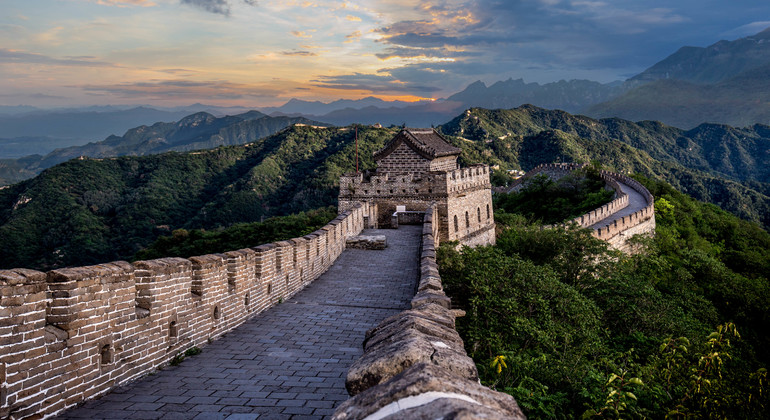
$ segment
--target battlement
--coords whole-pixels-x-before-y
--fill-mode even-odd
[[[637,181],[624,175],[611,173],[612,178],[629,186],[642,195],[647,205],[631,214],[614,221],[608,226],[600,228],[594,231],[594,236],[600,239],[607,241],[616,248],[624,250],[629,250],[626,239],[636,234],[645,234],[654,232],[656,224],[655,220],[654,203],[654,198],[647,188]]]
[[[460,193],[480,188],[491,188],[488,166],[479,164],[446,172],[431,172],[412,174],[398,174],[373,172],[343,175],[340,179],[340,196],[348,198],[354,197],[363,199],[396,196],[411,196],[417,194],[446,196],[453,193]]]
[[[476,366],[465,350],[462,339],[455,329],[455,318],[459,312],[451,310],[451,300],[444,292],[436,260],[436,249],[439,243],[438,206],[432,205],[424,212],[420,259],[420,278],[417,292],[411,302],[411,308],[388,318],[367,332],[364,342],[364,354],[350,368],[346,377],[346,385],[351,397],[337,408],[331,419],[338,420],[373,418],[488,418],[525,419],[524,415],[512,395],[492,390],[480,384]]]
[[[608,171],[601,170],[600,175],[605,182],[607,188],[615,191],[615,198],[610,202],[598,208],[571,220],[581,227],[588,228],[614,215],[629,206],[629,196],[620,188],[620,183],[627,185],[640,194],[646,202],[646,206],[628,215],[613,221],[609,226],[602,227],[593,231],[593,236],[608,242],[614,247],[626,251],[630,251],[625,239],[633,235],[654,232],[655,227],[654,208],[654,197],[641,183],[627,176]],[[552,178],[557,179],[567,175],[573,171],[584,168],[587,164],[567,163],[556,163],[552,164],[542,164],[534,168],[518,179],[508,188],[507,192],[515,192],[523,188],[526,182],[536,175],[544,174]]]
[[[482,164],[478,164],[464,168],[460,168],[446,173],[447,177],[447,192],[456,194],[479,189],[491,189],[489,166]]]
[[[0,417],[14,419],[55,414],[82,401],[105,393],[110,389],[149,373],[191,347],[200,346],[232,329],[256,314],[292,296],[327,270],[345,248],[346,237],[360,234],[371,211],[367,203],[359,203],[341,214],[324,227],[304,237],[229,252],[185,258],[167,258],[131,263],[120,261],[92,266],[60,269],[46,273],[25,269],[0,270]]]

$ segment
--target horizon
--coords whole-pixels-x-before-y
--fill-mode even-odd
[[[198,103],[220,107],[264,108],[280,106],[292,99],[327,103],[342,99],[355,100],[370,96],[387,101],[414,101],[444,99],[478,80],[488,85],[514,78],[541,84],[574,79],[607,83],[630,78],[685,46],[705,47],[719,41],[750,36],[770,27],[770,21],[757,20],[755,16],[770,16],[770,4],[742,0],[726,5],[716,1],[685,0],[675,5],[660,0],[604,2],[598,1],[537,0],[530,2],[497,2],[492,0],[423,2],[417,5],[403,0],[364,1],[353,3],[330,1],[204,0],[56,0],[5,0],[0,8],[3,12],[0,21],[0,106],[30,106],[43,109],[118,106],[184,107]]]

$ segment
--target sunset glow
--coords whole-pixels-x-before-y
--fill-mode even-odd
[[[567,79],[587,79],[605,82],[625,79],[664,58],[682,45],[706,46],[722,38],[732,39],[762,30],[770,24],[755,17],[770,16],[770,6],[765,2],[741,0],[728,4],[714,0],[677,2],[652,1],[585,2],[554,0],[511,2],[445,0],[414,3],[403,0],[357,1],[179,0],[4,0],[0,5],[0,105],[68,106],[98,104],[140,104],[175,105],[203,102],[215,105],[263,106],[279,105],[291,98],[326,101],[374,96],[388,100],[414,101],[447,97],[476,80],[491,82],[512,78],[541,83]]]

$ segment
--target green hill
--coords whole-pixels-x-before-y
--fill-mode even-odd
[[[0,185],[13,183],[27,178],[59,163],[82,156],[97,158],[120,156],[139,156],[162,153],[169,151],[186,151],[249,143],[272,134],[294,124],[302,124],[318,126],[329,125],[298,117],[271,117],[256,111],[249,111],[247,113],[219,118],[205,112],[195,113],[173,123],[158,122],[150,126],[140,126],[129,130],[122,136],[111,135],[102,141],[58,149],[44,156],[28,156],[18,159],[10,159],[0,160]]]
[[[178,229],[213,229],[336,204],[339,176],[355,166],[354,128],[316,128],[308,126],[294,126],[250,144],[183,153],[175,152],[140,157],[86,158],[71,160],[43,171],[39,176],[0,190],[0,268],[23,267],[44,269],[130,258],[157,238]],[[509,110],[470,109],[440,128],[454,144],[464,149],[462,163],[486,162],[504,169],[529,169],[543,162],[599,160],[604,166],[622,172],[633,172],[664,180],[700,200],[713,203],[743,218],[770,226],[770,202],[767,178],[767,136],[770,129],[764,125],[740,130],[725,126],[703,126],[689,132],[652,122],[634,123],[617,119],[600,120],[527,106]],[[372,154],[394,135],[396,129],[359,128],[359,148],[363,168],[372,168]]]
[[[318,128],[294,126],[264,139],[242,146],[220,147],[212,150],[183,153],[172,152],[151,156],[71,160],[46,170],[36,177],[0,190],[0,268],[20,267],[47,269],[54,267],[80,265],[130,258],[161,235],[180,228],[214,228],[336,204],[339,175],[354,168],[355,151],[353,130],[349,128]],[[392,130],[361,127],[359,132],[362,167],[372,167],[371,153],[394,134]]]
[[[713,203],[745,219],[770,226],[770,190],[767,168],[770,163],[770,127],[758,125],[750,128],[738,129],[721,125],[703,125],[691,131],[686,131],[655,122],[635,123],[618,119],[600,120],[529,106],[506,110],[471,109],[440,127],[443,133],[455,138],[455,144],[465,150],[463,159],[467,161],[481,161],[507,169],[530,169],[539,164],[557,161],[578,162],[598,160],[606,167],[621,172],[633,172],[665,180],[678,189],[702,201]]]

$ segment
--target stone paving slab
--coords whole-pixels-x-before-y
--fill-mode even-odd
[[[331,415],[336,407],[348,398],[344,379],[351,364],[362,355],[362,344],[365,332],[385,318],[408,308],[419,276],[419,242],[422,226],[402,226],[397,230],[364,230],[365,235],[387,235],[388,248],[384,250],[346,249],[328,271],[293,298],[258,315],[203,348],[203,353],[188,358],[178,366],[166,368],[59,415],[60,419],[278,419],[322,419]]]

